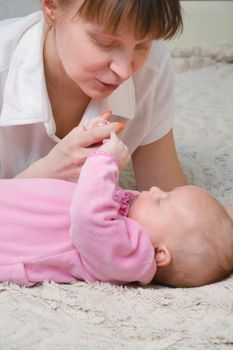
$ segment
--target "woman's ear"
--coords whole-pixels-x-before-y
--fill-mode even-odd
[[[171,254],[167,247],[164,244],[160,243],[162,244],[158,244],[155,248],[155,260],[158,267],[163,267],[169,265],[171,261]]]
[[[58,0],[41,0],[41,7],[44,17],[45,20],[48,26],[54,26],[56,22],[56,17],[57,11],[59,7],[59,3]]]

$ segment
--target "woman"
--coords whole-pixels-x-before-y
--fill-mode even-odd
[[[93,150],[92,146],[108,137],[113,130],[117,130],[120,121],[125,123],[125,130],[119,135],[127,145],[132,156],[138,189],[142,190],[156,184],[166,190],[185,184],[186,180],[178,162],[172,133],[174,86],[174,75],[168,49],[158,40],[172,38],[182,26],[179,0],[41,0],[42,13],[38,12],[24,18],[2,21],[0,27],[1,42],[0,47],[0,108],[1,112],[0,125],[0,178],[21,177],[50,177],[76,181],[85,158]],[[116,121],[97,129],[98,133],[93,128],[84,132],[80,126],[84,120],[94,118],[107,110],[111,110],[113,114],[111,121]]]

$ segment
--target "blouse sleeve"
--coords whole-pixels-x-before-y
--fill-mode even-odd
[[[144,135],[144,139],[141,141],[141,145],[145,145],[153,142],[160,139],[165,135],[172,129],[174,120],[174,106],[175,84],[175,75],[173,63],[169,52],[167,48],[158,70],[155,74],[156,78],[151,85],[148,99],[150,100],[148,114],[150,118],[149,122],[150,126],[146,135]]]
[[[148,144],[160,139],[168,133],[172,129],[174,120],[174,106],[175,84],[175,74],[172,59],[168,48],[160,41],[155,41],[152,46],[150,54],[143,68],[134,74],[133,78],[135,93],[135,117],[131,120],[127,120],[126,128],[120,136],[132,152],[140,146]]]
[[[71,208],[71,226],[70,233],[72,241],[79,253],[83,264],[88,271],[93,275],[96,280],[112,282],[121,282],[125,283],[137,281],[143,284],[149,284],[154,276],[156,269],[154,254],[154,250],[152,246],[148,235],[138,224],[129,218],[125,217],[119,215],[119,204],[112,199],[118,182],[119,171],[116,161],[108,154],[96,154],[89,157],[86,161],[82,169],[76,189],[73,196]]]

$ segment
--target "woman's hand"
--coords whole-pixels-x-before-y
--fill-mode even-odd
[[[116,132],[112,132],[109,140],[105,140],[103,145],[100,147],[100,151],[102,151],[110,153],[116,157],[118,159],[119,163],[119,168],[121,169],[125,167],[129,161],[130,159],[129,150],[128,152],[128,147],[119,139],[115,133]]]
[[[65,137],[44,157],[40,159],[27,168],[27,169],[16,176],[18,178],[27,177],[25,178],[34,177],[55,178],[70,181],[77,181],[81,168],[89,153],[93,152],[97,148],[92,146],[102,142],[104,139],[109,138],[112,131],[119,132],[121,129],[121,124],[117,122],[110,123],[108,122],[97,126],[85,129],[81,125],[75,128]]]

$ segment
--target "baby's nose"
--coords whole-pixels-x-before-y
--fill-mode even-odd
[[[155,186],[152,186],[149,191],[150,192],[152,193],[157,192],[161,192],[159,191],[163,192],[162,191],[159,187]]]
[[[152,186],[154,187],[151,187],[149,191],[152,195],[155,194],[155,195],[163,197],[167,195],[167,192],[163,191],[163,190],[156,186]]]

